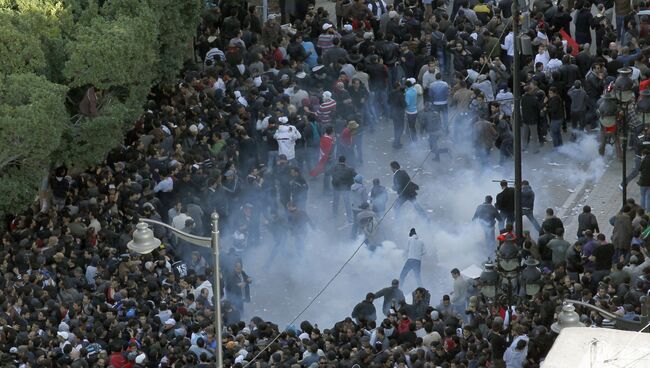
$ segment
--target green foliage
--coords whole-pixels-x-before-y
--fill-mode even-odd
[[[79,170],[102,161],[109,150],[122,142],[124,134],[141,112],[149,90],[157,83],[174,79],[186,58],[191,57],[191,39],[198,23],[202,0],[0,0],[0,107],[0,193],[0,214],[17,211],[34,198],[44,173],[51,167],[62,163]],[[90,85],[103,92],[99,100],[99,117],[91,118],[78,115],[79,99]]]
[[[0,213],[19,210],[20,206],[32,200],[37,193],[39,181],[45,169],[49,167],[50,156],[60,143],[60,136],[65,131],[68,114],[64,105],[67,87],[49,82],[46,78],[30,73],[24,74],[11,74],[0,81],[0,126],[2,130],[0,137],[0,190],[3,194],[0,204]]]

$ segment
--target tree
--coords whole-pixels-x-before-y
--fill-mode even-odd
[[[49,82],[46,78],[30,73],[12,74],[0,80],[0,125],[2,129],[0,137],[0,191],[3,195],[0,204],[0,213],[15,212],[34,199],[38,191],[39,182],[43,175],[51,154],[59,146],[61,134],[65,131],[68,114],[64,104],[67,87]]]
[[[187,48],[198,24],[202,0],[0,0],[0,77],[0,123],[0,144],[0,185],[3,195],[0,199],[0,215],[17,212],[35,197],[43,177],[53,167],[64,163],[77,172],[101,162],[109,151],[123,141],[124,134],[143,111],[148,92],[157,83],[174,79],[179,73],[184,61],[191,56]],[[90,86],[98,91],[98,116],[90,117],[79,114],[79,102]]]

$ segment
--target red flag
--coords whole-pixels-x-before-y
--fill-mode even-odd
[[[310,176],[314,177],[317,176],[325,171],[325,167],[329,159],[331,154],[334,147],[334,141],[332,137],[325,135],[320,139],[320,159],[318,163],[314,169],[310,172]]]
[[[568,46],[571,46],[572,50],[572,51],[571,55],[575,57],[579,52],[579,45],[564,29],[560,29],[560,32],[559,32],[563,39],[567,41]]]

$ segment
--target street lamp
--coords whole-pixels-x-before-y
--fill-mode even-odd
[[[617,70],[619,74],[614,83],[614,88],[616,95],[617,100],[622,103],[626,103],[631,102],[634,98],[634,93],[633,91],[634,83],[630,77],[632,73],[632,69],[628,67],[624,67]]]
[[[525,289],[526,295],[531,296],[535,295],[541,290],[542,282],[541,284],[542,276],[541,272],[538,267],[539,262],[533,258],[527,258],[524,263],[526,266],[521,273],[521,278],[523,285]]]
[[[634,100],[633,82],[630,77],[632,69],[628,67],[618,69],[619,74],[614,83],[608,87],[605,93],[602,97],[598,108],[601,124],[606,128],[610,128],[618,124],[616,132],[621,141],[622,161],[622,197],[623,207],[626,203],[627,197],[627,149],[629,110],[629,106]],[[617,119],[619,111],[623,111],[623,119]]]
[[[481,293],[486,297],[491,299],[496,296],[496,287],[498,282],[499,276],[498,272],[495,269],[495,265],[489,261],[484,264],[484,270],[481,274],[479,279],[481,284]]]
[[[128,249],[140,254],[147,254],[158,248],[162,244],[160,240],[155,238],[153,232],[147,224],[157,225],[167,228],[179,238],[191,244],[206,248],[212,248],[214,260],[214,278],[213,283],[215,300],[214,325],[217,342],[216,352],[218,368],[223,367],[221,324],[221,295],[220,278],[219,255],[219,234],[218,225],[219,217],[215,211],[211,216],[212,224],[211,238],[203,237],[190,234],[177,229],[162,222],[145,218],[140,218],[140,222],[136,225],[136,229],[133,234],[133,239],[127,245]]]
[[[510,236],[506,236],[505,240],[499,247],[497,251],[497,259],[499,267],[506,272],[512,272],[517,270],[520,265],[519,252],[519,248],[515,245],[514,241]]]
[[[580,316],[575,311],[575,307],[569,303],[565,303],[562,308],[562,311],[558,315],[557,321],[551,325],[551,330],[556,333],[560,333],[562,329],[570,327],[584,327],[585,325],[580,322]]]

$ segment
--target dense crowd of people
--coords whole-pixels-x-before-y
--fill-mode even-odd
[[[254,276],[245,272],[248,250],[265,242],[277,254],[300,256],[313,222],[306,206],[315,190],[332,198],[332,215],[340,216],[340,201],[354,237],[363,236],[369,247],[379,246],[374,227],[388,207],[389,191],[378,179],[363,178],[364,136],[389,123],[394,131],[393,148],[399,150],[405,144],[429,146],[434,161],[453,151],[453,145],[471,144],[480,164],[487,164],[495,146],[503,164],[512,157],[512,88],[522,88],[524,147],[534,154],[550,138],[554,146],[598,127],[594,106],[620,67],[631,67],[636,93],[650,85],[647,36],[639,35],[637,11],[648,7],[646,1],[568,2],[535,1],[531,11],[523,12],[522,32],[530,39],[531,55],[523,55],[522,70],[512,71],[513,42],[511,1],[454,0],[450,6],[441,0],[337,0],[334,15],[308,1],[281,1],[281,15],[260,19],[259,9],[242,1],[225,1],[204,11],[196,36],[197,63],[188,63],[175,87],[154,87],[141,117],[127,135],[123,146],[112,149],[102,164],[81,173],[58,167],[48,180],[49,191],[27,210],[8,219],[2,233],[0,286],[0,358],[4,367],[212,367],[221,348],[226,366],[287,367],[389,367],[535,367],[545,358],[556,336],[548,329],[563,299],[569,297],[598,305],[630,319],[639,318],[640,296],[648,293],[650,266],[645,244],[648,215],[632,202],[613,218],[614,233],[610,244],[584,208],[576,244],[564,240],[563,223],[550,212],[541,225],[539,239],[529,232],[521,244],[521,253],[538,259],[544,271],[544,290],[531,299],[521,298],[512,314],[502,302],[487,301],[478,291],[481,285],[452,270],[454,293],[435,301],[418,278],[423,245],[413,229],[402,277],[415,270],[419,285],[408,304],[397,279],[389,287],[367,295],[347,318],[323,330],[307,322],[286,329],[257,317],[242,322]],[[214,265],[205,250],[192,247],[162,226],[152,226],[163,246],[148,255],[133,254],[127,247],[140,217],[157,220],[190,234],[209,235],[211,213],[219,213],[223,248],[221,262],[224,331],[214,331],[212,318],[215,300],[213,286]],[[390,162],[397,208],[408,201],[425,221],[432,221],[416,199],[418,187],[397,161]],[[503,220],[505,233],[512,232],[512,215],[501,208],[490,211],[491,198],[477,218],[491,222],[495,249],[494,223]],[[578,309],[587,325],[607,324],[599,315]],[[377,315],[372,301],[383,297],[383,317]],[[642,183],[649,188],[647,164],[641,166]],[[522,86],[512,86],[512,72],[521,73]],[[223,346],[217,347],[216,334],[223,334]],[[576,46],[569,35],[574,22]]]

